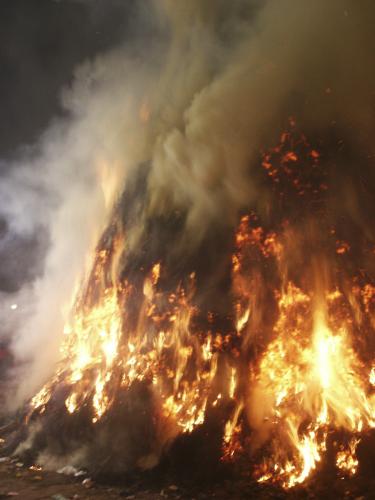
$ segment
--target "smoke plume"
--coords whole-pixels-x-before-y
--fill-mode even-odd
[[[320,138],[328,134],[347,139],[367,157],[374,156],[374,64],[375,35],[373,29],[375,9],[372,1],[338,0],[270,0],[266,1],[244,0],[192,0],[188,2],[166,1],[138,2],[137,35],[120,46],[80,65],[75,72],[73,85],[61,93],[67,116],[54,122],[34,147],[28,148],[21,159],[9,166],[0,184],[1,212],[13,234],[25,237],[42,234],[48,248],[43,263],[43,270],[12,299],[19,307],[16,321],[11,310],[4,320],[11,322],[13,350],[17,366],[17,404],[30,396],[51,373],[59,355],[58,348],[75,289],[90,265],[89,256],[108,221],[116,200],[142,169],[146,176],[143,192],[136,195],[143,200],[132,211],[128,243],[135,250],[147,228],[150,217],[169,217],[176,213],[182,214],[182,227],[177,240],[168,242],[168,251],[183,257],[194,251],[213,228],[235,227],[241,209],[255,206],[265,214],[273,196],[259,181],[256,172],[260,151],[273,143],[291,113],[301,123],[305,133]],[[337,191],[331,201],[373,236],[373,229],[362,215],[361,190],[340,181],[351,176],[355,166],[349,158],[346,165],[331,166],[332,175],[337,176]],[[373,173],[366,169],[362,174],[366,182],[374,182]],[[138,34],[151,26],[153,33]]]

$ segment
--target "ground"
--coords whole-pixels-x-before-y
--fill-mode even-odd
[[[198,500],[211,498],[222,499],[254,499],[258,500],[275,499],[322,499],[369,500],[375,498],[375,480],[365,482],[351,479],[337,480],[332,477],[332,481],[326,484],[315,485],[286,493],[268,486],[259,487],[248,481],[224,481],[215,485],[200,487],[198,485],[186,487],[169,484],[150,488],[138,482],[130,486],[113,486],[98,484],[89,479],[84,486],[82,478],[76,478],[53,472],[34,470],[14,461],[9,459],[0,462],[0,499],[14,497],[20,500],[40,500],[44,499],[59,500],[75,499],[80,500],[88,499],[99,500],[109,499],[144,500],[163,500],[167,499]]]

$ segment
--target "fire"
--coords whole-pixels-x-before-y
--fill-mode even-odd
[[[265,410],[264,418],[268,423],[272,436],[273,457],[264,463],[259,480],[278,480],[286,487],[291,487],[304,481],[317,466],[327,448],[327,435],[329,429],[343,430],[356,434],[364,430],[375,427],[375,403],[368,394],[363,365],[356,354],[351,343],[347,324],[343,323],[334,331],[327,325],[330,321],[330,307],[326,315],[321,305],[314,310],[313,299],[289,282],[286,292],[279,297],[279,319],[274,328],[276,339],[270,343],[260,361],[254,389],[268,398],[269,405]],[[350,458],[344,450],[338,453],[337,466],[341,469],[348,468],[354,473],[356,469],[355,447],[353,444],[350,448]],[[334,302],[339,298],[337,293],[328,294]]]
[[[242,430],[242,424],[240,421],[241,411],[242,413],[244,405],[241,400],[236,406],[230,419],[226,422],[224,430],[223,443],[223,455],[222,459],[225,461],[233,460],[238,453],[242,452],[242,447],[240,439],[240,435]]]
[[[103,302],[86,313],[79,311],[74,318],[73,324],[69,326],[66,342],[63,348],[70,360],[70,373],[67,378],[73,389],[65,403],[71,414],[75,407],[74,402],[78,403],[81,398],[80,395],[94,391],[93,397],[95,412],[94,420],[103,414],[109,402],[103,395],[104,384],[110,380],[112,368],[118,353],[118,346],[121,333],[121,315],[119,309],[116,290],[108,289],[104,293]],[[97,373],[96,379],[92,386],[88,385],[88,381],[83,379],[85,372],[92,369]]]
[[[65,401],[66,410],[71,414],[79,410],[85,404],[91,405],[94,425],[110,408],[118,387],[128,388],[136,381],[150,380],[156,398],[161,402],[160,413],[165,419],[173,421],[180,432],[189,432],[204,422],[210,386],[217,369],[217,355],[213,351],[212,339],[209,334],[203,342],[199,342],[190,330],[190,322],[195,310],[189,303],[190,297],[181,286],[167,297],[155,290],[162,270],[159,261],[152,268],[143,285],[143,302],[138,320],[141,330],[128,330],[125,322],[127,303],[133,292],[132,287],[125,283],[110,286],[102,290],[99,302],[91,305],[91,294],[88,303],[78,296],[72,322],[65,327],[65,340],[62,348],[63,360],[53,380],[40,390],[30,403],[33,409],[43,413],[54,389],[60,382],[69,387],[69,394]],[[108,264],[106,252],[100,251],[97,256],[97,264],[94,274],[100,282]],[[189,287],[193,287],[194,275],[191,275]],[[190,376],[192,362],[195,366],[195,372]]]
[[[348,447],[345,449],[344,445],[340,447],[340,451],[337,453],[336,460],[336,464],[339,469],[353,476],[357,471],[359,463],[356,457],[356,449],[361,439],[353,438],[349,443]]]
[[[161,259],[137,270],[143,279],[136,281],[118,271],[126,244],[124,229],[117,221],[104,235],[95,255],[93,269],[75,299],[72,316],[66,326],[61,361],[54,376],[31,401],[31,415],[41,415],[46,411],[57,386],[65,387],[65,409],[71,415],[89,407],[92,425],[97,425],[113,407],[120,391],[129,391],[134,384],[144,384],[152,395],[155,426],[169,429],[161,444],[182,433],[189,434],[205,423],[210,412],[222,409],[222,460],[233,461],[239,455],[260,453],[263,458],[254,469],[259,482],[275,482],[287,489],[303,483],[324,463],[330,447],[334,447],[336,466],[340,473],[355,474],[359,466],[356,450],[364,432],[375,428],[375,361],[366,354],[366,340],[374,326],[375,287],[363,278],[363,273],[349,275],[326,272],[326,267],[339,267],[352,251],[350,244],[338,237],[334,228],[318,227],[319,236],[326,229],[325,245],[331,261],[323,255],[320,263],[294,264],[296,254],[300,260],[304,243],[300,230],[285,218],[271,228],[264,227],[255,211],[241,217],[234,239],[234,250],[231,256],[231,297],[232,311],[226,319],[232,326],[225,332],[213,326],[214,312],[198,308],[196,297],[196,274],[192,272],[173,287],[165,287],[169,271]],[[262,166],[273,187],[280,190],[280,199],[285,201],[285,184],[289,185],[298,198],[310,195],[318,205],[329,187],[320,168],[320,155],[302,135],[296,143],[300,149],[292,150],[291,132],[282,133],[281,144],[263,155]],[[299,168],[300,161],[310,161],[317,180],[311,183]],[[333,433],[339,437],[333,445],[328,437]],[[147,108],[141,111],[141,119],[148,120]]]

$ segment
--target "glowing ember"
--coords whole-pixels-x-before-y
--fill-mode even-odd
[[[357,471],[359,463],[355,455],[357,446],[361,440],[359,439],[353,438],[350,442],[347,448],[343,446],[340,447],[340,451],[337,453],[336,460],[336,464],[339,469],[351,475],[355,474]]]
[[[349,325],[344,323],[334,333],[326,324],[330,322],[329,310],[325,313],[321,306],[314,312],[311,298],[289,283],[287,290],[279,299],[280,317],[274,328],[276,338],[268,347],[260,362],[254,390],[254,404],[258,404],[257,399],[259,393],[267,402],[263,409],[267,427],[272,434],[273,457],[263,465],[260,480],[280,480],[285,487],[291,487],[304,481],[316,467],[326,449],[327,429],[344,429],[353,433],[375,427],[375,406],[366,392],[366,386],[363,376],[363,366],[352,347],[348,333]],[[355,446],[351,444],[350,453],[343,451],[338,454],[337,463],[339,468],[344,469],[346,464],[353,474],[356,470]]]
[[[287,489],[303,483],[321,464],[329,446],[327,435],[335,431],[340,437],[335,445],[336,465],[340,473],[355,474],[359,466],[356,451],[361,433],[375,427],[375,365],[364,347],[374,324],[375,287],[358,275],[345,276],[336,271],[328,272],[329,258],[305,259],[302,233],[285,218],[271,231],[262,226],[256,214],[252,212],[242,216],[234,240],[234,251],[231,257],[231,296],[232,312],[224,319],[232,324],[225,333],[214,325],[214,313],[197,307],[195,274],[191,273],[171,289],[161,286],[168,272],[163,261],[150,262],[147,270],[141,268],[142,280],[134,281],[118,272],[121,253],[126,246],[123,230],[114,224],[114,235],[98,249],[92,272],[76,300],[71,320],[66,326],[61,361],[54,377],[31,401],[31,415],[45,413],[55,389],[60,385],[65,389],[65,409],[71,415],[89,407],[92,425],[96,425],[112,408],[120,391],[128,391],[135,383],[147,386],[153,398],[153,418],[158,428],[169,427],[163,442],[182,433],[190,433],[205,422],[209,412],[223,408],[222,459],[230,462],[240,454],[261,452],[264,460],[254,469],[259,482],[277,482]],[[298,196],[305,196],[309,191],[316,204],[329,187],[320,178],[314,183],[309,183],[298,168],[300,161],[310,161],[314,172],[319,169],[320,154],[301,136],[298,141],[302,149],[296,152],[291,149],[291,133],[283,133],[280,145],[263,155],[262,165],[266,176],[279,186],[289,183]],[[340,265],[352,250],[348,242],[337,238],[335,229],[329,228],[324,241],[331,259]],[[149,110],[145,106],[140,119],[147,121]],[[319,238],[323,229],[318,225]]]

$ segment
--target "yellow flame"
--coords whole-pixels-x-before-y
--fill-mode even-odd
[[[273,422],[275,436],[273,440],[274,454],[277,459],[276,470],[272,459],[266,464],[259,479],[262,483],[267,480],[279,480],[287,489],[303,482],[315,468],[326,448],[327,428],[345,429],[353,434],[375,426],[375,404],[366,394],[366,386],[363,376],[363,367],[351,345],[345,322],[334,332],[330,329],[322,305],[315,311],[314,318],[309,329],[306,313],[312,312],[312,305],[309,297],[289,284],[286,293],[279,299],[280,317],[274,329],[278,336],[268,347],[261,360],[256,384],[264,398],[272,402],[267,411],[268,415],[267,419]],[[350,452],[339,452],[337,466],[355,471],[355,447],[351,446]]]
[[[360,441],[361,440],[357,438],[353,438],[349,443],[348,447],[346,449],[342,446],[340,451],[336,454],[336,464],[339,469],[344,472],[350,475],[354,475],[357,471],[359,463],[356,454],[356,449]]]

